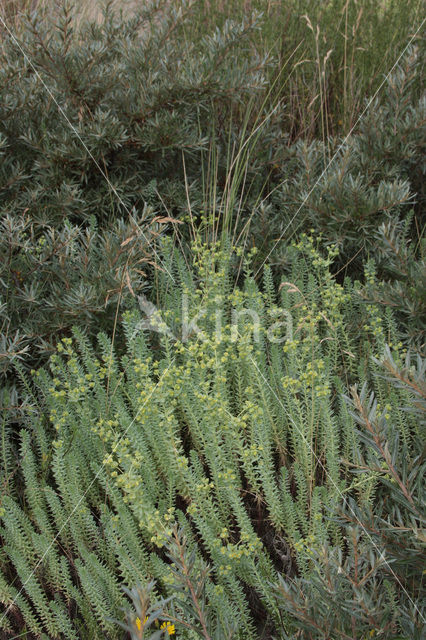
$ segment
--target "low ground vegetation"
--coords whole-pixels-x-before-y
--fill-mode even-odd
[[[92,19],[69,5],[4,6],[0,74],[0,248],[1,388],[0,627],[5,639],[196,639],[420,639],[424,636],[423,575],[424,543],[425,332],[424,155],[424,43],[418,2],[241,3],[155,2],[138,11],[108,6]]]

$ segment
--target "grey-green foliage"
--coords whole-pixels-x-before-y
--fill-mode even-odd
[[[126,304],[126,296],[136,295],[148,286],[147,270],[155,261],[155,239],[161,229],[152,210],[147,206],[141,215],[128,221],[118,220],[102,229],[98,228],[94,217],[84,228],[67,221],[58,226],[37,224],[27,215],[5,215],[0,222],[0,266],[1,377],[8,375],[14,362],[21,361],[36,366],[51,352],[60,336],[69,333],[72,326],[77,324],[96,331],[105,326],[112,327],[117,306]]]
[[[323,232],[328,241],[340,243],[343,260],[356,259],[359,266],[365,256],[375,251],[376,233],[382,223],[397,224],[404,219],[415,201],[419,204],[416,211],[420,230],[422,217],[424,162],[424,123],[425,105],[424,98],[415,88],[422,71],[422,57],[420,47],[411,47],[386,81],[381,93],[372,101],[366,99],[366,111],[352,135],[342,139],[335,138],[322,141],[316,140],[312,142],[301,140],[294,145],[278,149],[274,161],[281,174],[283,188],[274,195],[274,200],[281,210],[271,221],[273,235],[287,228],[287,235],[303,227],[314,227],[317,232]]]
[[[206,248],[194,243],[191,268],[186,267],[184,256],[165,247],[164,262],[172,276],[160,271],[158,290],[159,313],[151,312],[149,321],[130,311],[123,318],[128,353],[119,361],[109,339],[101,333],[96,354],[80,330],[62,341],[48,368],[40,370],[34,378],[40,402],[29,407],[18,450],[12,437],[3,473],[2,528],[2,601],[7,608],[1,624],[17,633],[26,629],[35,634],[48,633],[50,637],[120,637],[120,630],[110,620],[123,618],[122,608],[129,606],[121,587],[145,587],[154,576],[158,595],[173,596],[183,587],[165,554],[175,527],[180,527],[190,554],[195,584],[204,571],[203,594],[211,637],[257,638],[261,633],[289,633],[295,624],[293,617],[284,613],[271,587],[281,573],[290,577],[297,570],[307,580],[314,568],[307,548],[330,544],[345,551],[342,527],[332,519],[343,494],[362,504],[373,495],[375,478],[368,476],[361,490],[346,466],[357,463],[360,441],[347,408],[339,399],[346,385],[368,375],[370,354],[380,356],[387,335],[397,344],[391,317],[383,317],[377,305],[369,305],[370,324],[353,342],[347,327],[364,317],[349,281],[343,288],[334,281],[329,271],[334,251],[323,258],[311,239],[305,238],[291,253],[292,274],[276,291],[269,270],[260,289],[246,264],[244,286],[234,287],[233,270],[237,263],[230,246]],[[176,617],[199,629],[192,606],[176,603]],[[199,335],[193,322],[185,328],[185,295],[188,312],[204,333]],[[180,638],[193,638],[181,623],[175,623]],[[406,438],[410,440],[410,422],[401,415]],[[221,335],[217,333],[217,312],[223,319]]]
[[[404,337],[421,351],[424,347],[425,340],[426,280],[426,266],[425,262],[426,248],[425,240],[422,236],[417,243],[409,237],[409,229],[412,223],[413,216],[409,215],[405,220],[383,223],[376,233],[376,249],[375,260],[370,262],[368,268],[377,273],[373,283],[368,281],[362,291],[363,299],[375,301],[383,305],[391,307],[399,321]]]
[[[192,27],[195,32],[204,30],[213,24],[222,24],[227,18],[242,19],[249,7],[263,12],[263,24],[255,40],[259,50],[274,51],[277,60],[270,69],[273,79],[282,70],[282,80],[277,87],[281,102],[286,105],[283,115],[285,129],[292,138],[322,137],[325,129],[334,135],[340,131],[349,131],[362,109],[365,96],[374,94],[380,84],[384,73],[392,67],[411,36],[417,32],[417,40],[423,36],[420,27],[424,12],[421,0],[407,0],[403,5],[397,0],[389,0],[385,3],[378,3],[374,0],[365,0],[361,3],[342,0],[289,0],[277,2],[229,0],[225,3],[220,0],[199,0]]]
[[[141,212],[145,201],[159,202],[157,189],[170,207],[176,207],[186,199],[182,179],[182,152],[186,154],[188,169],[198,167],[200,151],[207,146],[206,136],[217,118],[226,118],[233,105],[260,91],[264,84],[265,59],[260,60],[250,43],[259,18],[252,16],[238,24],[227,21],[222,29],[206,33],[196,41],[186,38],[186,25],[195,9],[185,2],[178,9],[162,1],[148,3],[129,17],[112,10],[109,4],[100,22],[75,19],[76,8],[65,2],[59,11],[48,13],[40,7],[21,28],[15,39],[5,33],[1,51],[0,94],[0,139],[4,154],[0,172],[0,202],[4,213],[21,214],[25,211],[35,221],[51,225],[70,217],[79,223],[94,215],[101,221],[110,219],[111,215],[127,216],[132,207]]]
[[[276,148],[273,163],[278,176],[271,180],[271,197],[262,203],[263,207],[253,219],[252,229],[256,234],[261,233],[264,239],[262,254],[271,254],[277,266],[285,266],[285,240],[301,230],[314,229],[316,233],[322,233],[327,242],[338,244],[341,250],[335,269],[358,278],[368,258],[377,261],[377,286],[365,292],[365,296],[396,308],[401,328],[412,344],[421,349],[424,344],[424,321],[425,311],[424,282],[425,276],[424,253],[425,112],[425,100],[418,87],[423,68],[423,45],[409,48],[385,83],[379,95],[373,101],[366,101],[366,111],[352,135],[344,139],[335,138],[324,141],[299,140],[295,144]]]

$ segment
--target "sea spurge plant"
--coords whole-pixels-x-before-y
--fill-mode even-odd
[[[332,517],[346,495],[361,503],[363,492],[350,470],[360,463],[361,439],[354,429],[355,422],[342,398],[342,391],[368,373],[370,348],[377,356],[382,348],[382,336],[361,331],[356,342],[348,335],[347,326],[363,318],[350,284],[338,285],[329,272],[335,250],[330,248],[324,257],[311,237],[304,236],[289,252],[290,271],[276,284],[267,268],[260,286],[251,273],[247,258],[240,281],[234,280],[240,258],[229,244],[194,244],[193,259],[180,254],[165,240],[162,260],[171,269],[159,271],[155,315],[150,308],[150,323],[136,309],[123,315],[123,329],[128,352],[118,361],[110,340],[101,333],[96,353],[80,330],[61,342],[47,369],[37,371],[32,379],[42,396],[50,427],[40,415],[30,418],[36,446],[29,446],[30,430],[22,430],[22,463],[25,468],[35,456],[50,462],[42,477],[26,470],[25,479],[31,518],[22,510],[12,492],[4,499],[5,577],[10,563],[18,565],[23,592],[4,586],[6,607],[16,596],[32,630],[45,628],[55,638],[71,597],[77,602],[69,637],[74,637],[80,624],[98,625],[108,637],[116,637],[110,619],[117,618],[125,598],[119,586],[146,585],[154,576],[158,594],[166,598],[175,595],[180,579],[167,555],[176,527],[186,539],[195,573],[210,565],[203,582],[204,607],[208,610],[209,637],[223,637],[224,620],[233,620],[234,638],[256,638],[258,622],[277,633],[290,633],[293,624],[270,585],[297,572],[306,581],[315,569],[318,555],[327,546],[346,556],[345,523]],[[378,475],[388,472],[376,466],[364,475],[370,498],[377,489]],[[55,621],[47,594],[53,583],[59,594]],[[379,383],[377,392],[387,413],[386,387]],[[2,624],[15,625],[13,609],[7,608]],[[189,630],[176,624],[176,636],[190,638]],[[183,609],[179,617],[190,626],[194,618]],[[409,441],[411,428],[401,416],[405,437]],[[49,572],[36,571],[40,562],[48,562]],[[69,565],[68,557],[76,558],[76,570]],[[192,597],[188,583],[185,598]],[[103,590],[95,591],[99,579]]]

